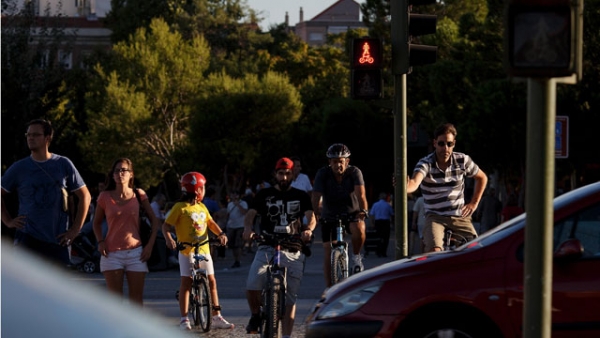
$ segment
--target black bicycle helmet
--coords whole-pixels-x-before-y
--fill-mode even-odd
[[[343,144],[339,143],[335,143],[328,148],[326,155],[329,158],[346,158],[350,157],[351,154],[348,148],[348,147]]]

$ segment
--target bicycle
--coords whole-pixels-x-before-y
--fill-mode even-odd
[[[199,248],[207,243],[220,241],[217,239],[207,239],[206,241],[193,243],[187,242],[177,242],[177,249],[181,251],[188,247],[193,247],[193,267],[191,270],[192,286],[189,298],[189,312],[193,319],[195,326],[200,326],[204,333],[210,331],[212,320],[211,312],[213,307],[209,285],[208,275],[206,269],[200,268],[200,263],[208,260],[204,255],[199,253]],[[176,299],[179,299],[179,290],[176,293]]]
[[[331,279],[332,286],[349,277],[349,264],[348,243],[344,241],[344,227],[342,217],[337,216],[335,221],[325,221],[325,223],[336,222],[336,237],[335,241],[331,241]]]
[[[446,227],[444,234],[444,238],[443,251],[453,250],[465,244],[474,238],[473,236],[463,236],[459,234],[455,233],[450,229]]]
[[[301,241],[298,235],[280,234],[269,234],[264,231],[262,235],[255,235],[253,239],[260,245],[269,244],[275,249],[275,251],[266,272],[267,280],[262,291],[261,322],[260,329],[261,337],[266,338],[278,338],[282,336],[282,331],[283,327],[282,323],[285,313],[286,302],[285,302],[287,282],[286,281],[287,268],[280,265],[282,243],[287,242],[296,242]]]

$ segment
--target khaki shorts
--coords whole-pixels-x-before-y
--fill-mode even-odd
[[[469,237],[477,237],[477,234],[472,224],[471,217],[445,216],[431,214],[427,214],[425,220],[425,224],[423,228],[423,239],[425,246],[425,252],[433,251],[433,249],[437,247],[441,249],[443,248],[443,241],[445,234],[445,229],[448,228],[458,235]]]

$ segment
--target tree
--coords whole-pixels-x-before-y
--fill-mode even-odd
[[[95,66],[96,75],[93,88],[88,94],[87,118],[89,131],[81,138],[79,145],[83,151],[89,164],[99,172],[105,171],[116,157],[130,157],[136,165],[136,177],[149,186],[156,185],[167,171],[179,173],[176,153],[188,147],[189,120],[193,105],[204,83],[203,72],[207,69],[209,62],[209,47],[201,37],[195,38],[188,42],[183,40],[181,34],[170,31],[166,23],[161,19],[153,19],[148,30],[141,28],[129,39],[114,46],[114,55],[108,64]]]
[[[294,141],[291,137],[291,127],[301,117],[302,107],[299,93],[284,75],[269,72],[260,77],[251,73],[238,80],[223,73],[209,75],[203,93],[194,110],[191,122],[191,132],[194,152],[198,157],[188,157],[189,170],[194,168],[208,172],[211,177],[219,177],[226,166],[235,170],[239,168],[241,175],[259,173],[266,168],[270,169],[276,158],[287,154],[289,145]]]
[[[2,71],[2,167],[3,171],[12,163],[28,153],[27,148],[22,136],[27,122],[36,118],[45,118],[51,121],[56,131],[52,146],[52,150],[68,156],[74,136],[69,130],[76,130],[78,126],[73,110],[69,103],[69,97],[72,92],[67,86],[68,73],[61,64],[58,56],[70,53],[74,37],[74,33],[68,33],[64,26],[64,17],[61,13],[62,3],[58,2],[54,9],[48,4],[43,10],[43,16],[37,16],[33,2],[22,3],[14,0],[2,0],[2,29],[1,33]]]
[[[111,0],[111,9],[107,14],[105,20],[105,26],[112,31],[111,38],[114,43],[125,41],[135,34],[139,28],[149,28],[151,21],[156,18],[163,18],[169,14],[172,1],[154,0]]]
[[[111,0],[112,8],[106,19],[107,26],[113,31],[112,39],[116,42],[125,40],[139,28],[148,28],[152,18],[161,18],[173,29],[179,32],[186,41],[198,36],[204,36],[211,48],[211,57],[210,72],[219,72],[224,69],[230,74],[239,77],[248,72],[255,73],[268,71],[268,58],[261,53],[265,45],[270,43],[272,39],[270,35],[260,33],[258,24],[260,20],[254,10],[250,9],[244,0],[170,0],[166,1],[150,0]]]

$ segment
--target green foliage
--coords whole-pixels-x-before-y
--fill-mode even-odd
[[[202,74],[207,69],[209,61],[209,48],[202,37],[185,42],[179,33],[170,31],[165,22],[160,19],[156,19],[151,22],[149,32],[144,28],[140,29],[126,41],[118,43],[114,48],[114,54],[107,67],[99,64],[95,67],[96,75],[92,89],[88,94],[88,112],[89,130],[79,144],[89,164],[99,172],[109,169],[113,159],[120,157],[130,157],[136,164],[136,177],[147,186],[156,185],[163,177],[164,172],[169,171],[179,172],[175,152],[187,147],[188,139],[188,123],[190,112],[204,81]]]
[[[196,104],[190,123],[191,133],[192,151],[186,155],[188,160],[185,170],[199,170],[210,173],[212,177],[219,177],[218,172],[227,166],[240,169],[243,174],[260,169],[262,165],[270,168],[277,155],[285,152],[291,141],[290,127],[301,118],[302,106],[299,93],[289,82],[288,77],[275,73],[269,72],[261,77],[251,74],[239,79],[235,79],[223,73],[210,75],[207,79],[201,98]],[[196,161],[189,154],[195,154],[202,160]]]
[[[2,28],[1,32],[2,74],[2,170],[6,169],[10,164],[29,153],[23,135],[26,123],[34,118],[45,118],[52,122],[56,132],[51,148],[52,151],[71,157],[74,138],[72,131],[77,129],[78,125],[71,102],[74,90],[68,86],[69,72],[61,66],[58,59],[59,51],[66,54],[70,53],[76,32],[68,32],[65,28],[62,12],[62,2],[58,2],[53,9],[49,3],[42,10],[42,15],[35,18],[34,3],[2,0]]]
[[[111,11],[106,15],[105,24],[112,32],[111,39],[115,43],[129,39],[139,28],[148,28],[153,19],[163,17],[168,14],[169,5],[169,1],[157,0],[111,0]]]

